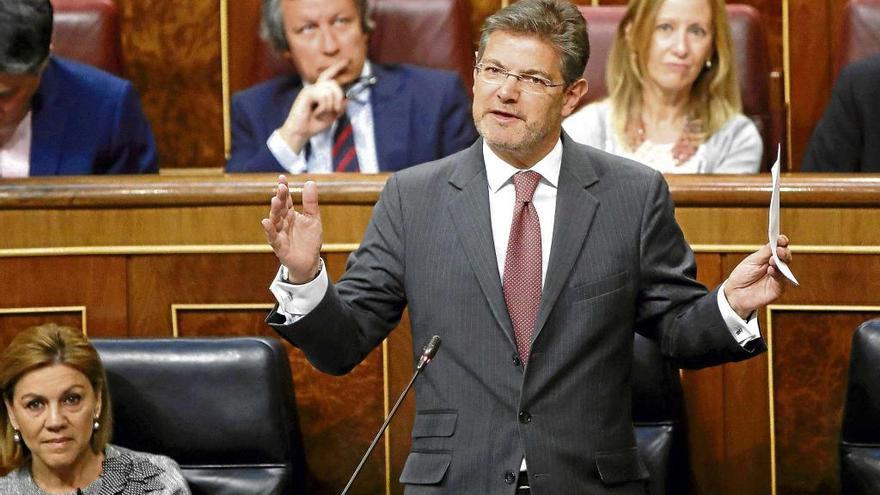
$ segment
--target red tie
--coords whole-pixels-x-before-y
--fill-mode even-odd
[[[503,275],[503,290],[508,310],[512,323],[518,351],[523,364],[527,362],[530,351],[532,335],[541,300],[542,288],[542,266],[541,235],[538,214],[531,200],[541,177],[537,172],[526,171],[513,175],[516,197]]]
[[[332,152],[333,168],[334,172],[359,172],[359,165],[356,153],[353,134],[353,127],[345,112],[338,119],[336,128],[334,135]]]

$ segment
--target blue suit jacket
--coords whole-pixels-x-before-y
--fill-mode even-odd
[[[375,63],[371,66],[378,81],[371,91],[371,101],[374,123],[377,157],[380,170],[391,171],[443,157],[465,148],[475,141],[476,133],[471,115],[471,102],[458,76],[452,72],[404,65],[383,66]],[[232,104],[232,150],[226,169],[230,172],[285,172],[266,146],[267,139],[285,120],[295,99],[302,88],[302,80],[296,76],[282,76],[235,94]]]
[[[53,56],[42,74],[40,85],[32,101],[32,139],[30,157],[30,176],[93,174],[124,174],[158,172],[156,147],[151,128],[142,111],[138,97],[130,82],[89,66]]]

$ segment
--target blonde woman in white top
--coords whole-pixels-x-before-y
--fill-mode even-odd
[[[564,121],[563,126],[574,140],[620,155],[634,159],[665,173],[754,173],[759,171],[763,147],[759,132],[753,123],[741,113],[741,101],[733,63],[732,44],[723,0],[632,0],[619,26],[613,43],[606,75],[610,97],[584,107]]]

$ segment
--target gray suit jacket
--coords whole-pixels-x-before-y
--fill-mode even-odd
[[[293,325],[282,325],[283,318],[273,312],[267,320],[320,370],[340,375],[349,371],[389,334],[408,305],[415,346],[420,346],[434,333],[444,338],[441,351],[416,384],[416,416],[412,434],[412,450],[401,476],[407,494],[514,494],[509,474],[518,472],[523,456],[527,459],[533,495],[590,494],[644,494],[648,473],[636,447],[631,416],[630,378],[634,330],[659,341],[662,352],[682,366],[699,367],[748,358],[764,348],[761,342],[749,353],[733,340],[718,310],[715,295],[696,282],[694,258],[673,216],[674,208],[662,175],[641,165],[576,143],[563,134],[563,151],[552,248],[529,361],[525,368],[518,364],[514,336],[502,292],[491,232],[487,182],[480,140],[467,150],[437,161],[402,171],[390,178],[378,202],[360,248],[351,256],[345,276],[328,291],[318,307]]]

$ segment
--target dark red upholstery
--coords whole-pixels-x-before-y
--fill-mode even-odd
[[[381,63],[407,63],[452,70],[459,73],[469,91],[472,86],[473,47],[467,0],[371,0],[371,14],[376,26],[370,38],[369,55],[371,60]],[[294,71],[291,65],[264,43],[254,59],[253,78],[250,85],[269,78]]]
[[[608,94],[605,76],[606,68],[613,40],[619,23],[625,12],[625,6],[579,6],[581,13],[587,21],[588,34],[590,45],[590,56],[584,74],[589,84],[588,92],[583,102],[585,104],[605,98]]]
[[[771,70],[765,35],[758,11],[748,5],[727,4],[727,14],[730,25],[738,79],[740,86],[744,114],[751,118],[758,127],[764,141],[765,161],[775,159],[776,144],[782,141],[784,118],[772,114],[770,99],[770,78]],[[610,49],[618,24],[625,11],[625,6],[578,6],[587,21],[591,52],[585,75],[589,83],[589,91],[584,102],[590,102],[606,97],[605,70]]]
[[[843,20],[839,50],[835,57],[835,74],[839,73],[840,69],[847,64],[876,53],[880,53],[880,0],[851,0],[846,9]]]
[[[52,52],[59,55],[92,65],[117,75],[122,75],[123,69],[116,4],[111,0],[52,0],[54,11],[54,20]]]

